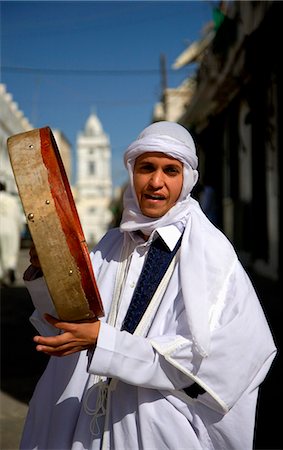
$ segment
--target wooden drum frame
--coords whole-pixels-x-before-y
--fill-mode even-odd
[[[86,242],[62,160],[55,140],[50,128],[46,127],[33,130],[12,136],[7,141],[9,154],[14,175],[31,235],[36,248],[43,273],[55,308],[60,319],[66,321],[81,321],[103,316],[103,307],[93,271]]]

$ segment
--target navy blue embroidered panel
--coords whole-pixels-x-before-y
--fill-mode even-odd
[[[147,257],[136,287],[129,307],[122,325],[121,330],[125,330],[133,334],[153,296],[164,275],[179,247],[180,247],[182,236],[181,236],[172,252],[168,247],[159,236],[151,243]]]

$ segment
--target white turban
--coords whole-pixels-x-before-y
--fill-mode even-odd
[[[180,252],[180,279],[183,298],[194,345],[199,354],[205,357],[209,354],[210,342],[210,327],[209,318],[216,302],[221,303],[221,299],[225,285],[237,258],[233,248],[227,239],[206,217],[195,200],[191,198],[190,193],[198,178],[197,166],[198,162],[194,142],[188,131],[179,124],[164,121],[155,123],[146,128],[128,148],[125,153],[124,160],[130,176],[130,183],[124,194],[124,210],[120,228],[122,232],[127,231],[141,230],[144,234],[148,235],[156,228],[168,225],[176,225],[182,232],[184,229]],[[183,187],[177,203],[163,216],[159,218],[152,218],[144,216],[140,210],[133,183],[133,173],[135,159],[144,152],[161,152],[183,162]]]
[[[129,172],[130,184],[126,190],[124,196],[124,210],[121,225],[121,231],[128,231],[141,230],[144,234],[149,235],[156,228],[174,223],[178,223],[184,219],[186,207],[191,191],[198,179],[198,173],[196,169],[198,164],[195,145],[190,133],[182,126],[173,122],[162,121],[153,124],[144,129],[137,138],[127,149],[124,155],[124,163]],[[183,163],[183,185],[181,193],[177,203],[162,217],[155,219],[145,216],[141,213],[135,191],[133,181],[133,174],[135,161],[137,157],[146,152],[160,152],[175,158]]]

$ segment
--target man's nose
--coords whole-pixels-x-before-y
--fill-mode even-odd
[[[150,185],[155,188],[158,188],[163,186],[164,184],[164,180],[163,173],[160,171],[157,171],[153,172],[151,177],[150,180]]]

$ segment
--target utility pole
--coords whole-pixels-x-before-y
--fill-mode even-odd
[[[160,65],[161,85],[161,100],[163,104],[164,114],[164,118],[166,121],[167,117],[167,73],[166,62],[166,58],[165,54],[162,53],[160,56]]]

